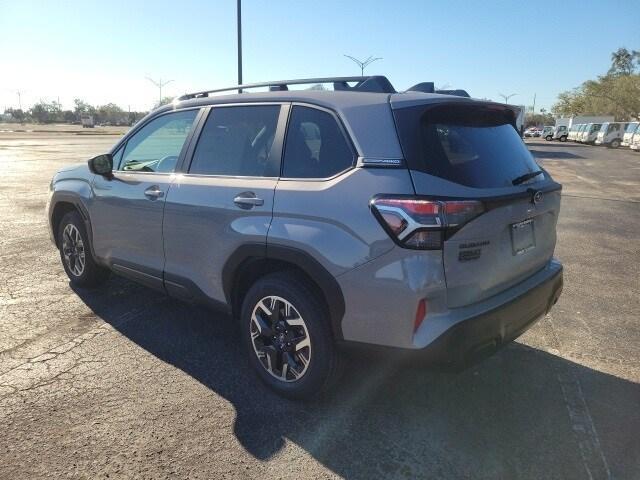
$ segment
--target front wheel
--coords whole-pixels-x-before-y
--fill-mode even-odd
[[[326,389],[337,376],[338,355],[329,326],[329,318],[326,308],[304,279],[292,273],[279,272],[268,275],[257,281],[245,296],[242,306],[240,318],[244,342],[247,347],[250,364],[264,383],[277,393],[288,398],[303,399],[316,395]]]
[[[615,149],[620,147],[620,140],[618,139],[614,139],[610,144],[610,148],[614,148]]]
[[[565,142],[567,141],[567,137],[565,136],[561,136],[560,139],[561,142]]]
[[[109,277],[109,271],[95,263],[91,254],[88,236],[82,219],[78,212],[73,211],[64,215],[58,227],[58,243],[62,264],[72,284],[81,287],[94,287],[104,282]]]
[[[547,141],[551,141],[553,137],[550,135],[549,135],[545,137],[546,142]]]

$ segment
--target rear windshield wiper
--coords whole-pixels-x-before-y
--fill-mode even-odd
[[[543,173],[543,172],[544,171],[540,170],[539,171],[531,172],[528,173],[520,176],[512,180],[512,184],[515,186],[520,184]]]

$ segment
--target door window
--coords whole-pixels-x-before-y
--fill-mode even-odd
[[[280,109],[280,105],[257,105],[255,106],[221,107],[213,108],[204,126],[195,150],[189,173],[207,175],[273,177],[278,176],[279,159],[271,159],[271,151],[276,131]]]
[[[354,162],[354,155],[335,117],[329,113],[318,109],[294,105],[289,123],[284,157],[283,176],[289,178],[327,178],[335,175],[352,166]]]
[[[198,110],[187,110],[165,114],[155,119],[143,127],[128,140],[124,150],[119,170],[139,172],[156,172],[169,173],[175,170],[179,156],[185,141],[190,132]]]

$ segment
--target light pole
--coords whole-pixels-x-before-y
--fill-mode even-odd
[[[514,97],[512,96],[518,95],[517,93],[513,93],[509,95],[505,95],[501,93],[499,93],[499,96],[503,98],[505,104],[508,103],[509,98]]]
[[[157,87],[159,88],[159,105],[162,101],[162,88],[174,80],[168,80],[163,82],[161,78],[157,81],[149,77],[144,77],[152,83]]]
[[[348,58],[357,64],[361,69],[361,76],[364,76],[364,69],[369,65],[375,61],[380,60],[382,60],[382,57],[377,57],[375,58],[371,56],[364,60],[360,60],[352,56],[344,54],[344,56]]]
[[[242,85],[243,80],[242,79],[242,41],[241,18],[241,0],[237,0],[237,61],[238,85]],[[238,93],[242,93],[242,89],[238,89]]]

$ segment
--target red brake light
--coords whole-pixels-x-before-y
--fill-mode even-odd
[[[421,299],[418,304],[415,317],[414,324],[414,333],[417,331],[424,319],[426,314],[426,303],[425,299]]]
[[[390,235],[399,243],[406,248],[422,249],[440,249],[445,238],[459,228],[484,212],[484,206],[480,201],[472,200],[435,200],[416,197],[382,197],[371,200],[371,207],[374,214]]]

